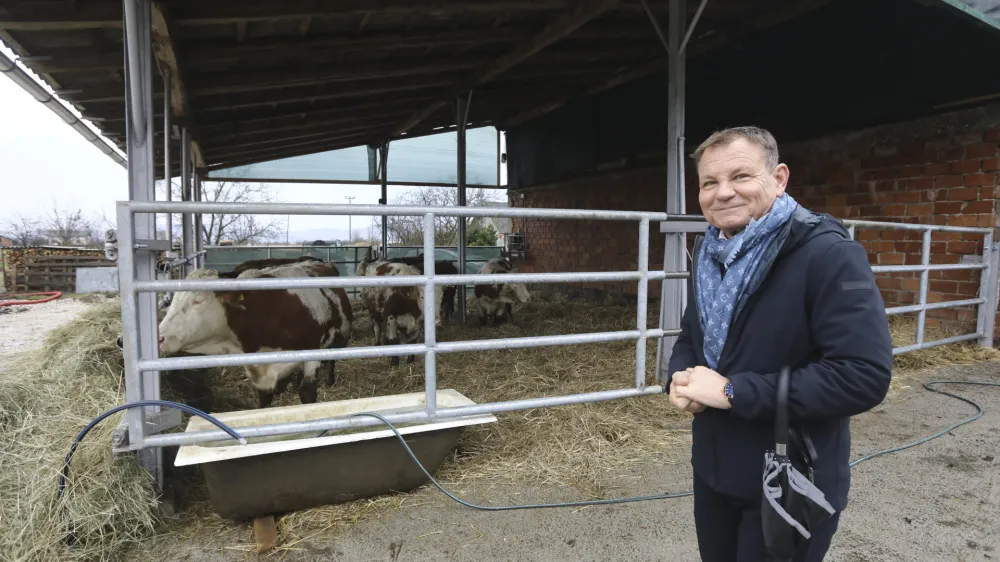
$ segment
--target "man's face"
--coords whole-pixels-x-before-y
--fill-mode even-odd
[[[753,219],[759,218],[769,211],[777,197],[784,192],[789,175],[788,167],[782,163],[772,170],[768,169],[764,150],[746,139],[740,138],[730,144],[711,147],[704,151],[698,165],[699,187],[699,201],[702,211],[708,222],[730,236],[742,230]]]

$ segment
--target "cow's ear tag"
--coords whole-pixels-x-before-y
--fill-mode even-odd
[[[239,301],[243,301],[244,299],[244,294],[242,293],[240,293],[238,299]]]

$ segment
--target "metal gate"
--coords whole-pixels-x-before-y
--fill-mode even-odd
[[[251,364],[355,359],[410,355],[424,356],[426,408],[422,411],[386,415],[391,423],[425,422],[467,416],[609,400],[662,393],[661,386],[646,384],[646,352],[648,339],[679,335],[679,329],[648,329],[648,281],[686,279],[688,272],[650,271],[648,266],[650,223],[666,221],[666,213],[611,211],[469,207],[435,207],[175,202],[118,202],[119,271],[122,308],[126,394],[128,401],[159,398],[159,371],[238,366]],[[434,314],[424,314],[424,344],[340,348],[171,358],[159,358],[156,345],[141,353],[140,341],[156,341],[156,316],[140,319],[139,296],[156,292],[325,288],[353,289],[368,286],[424,286],[424,311],[434,311],[434,286],[455,284],[619,282],[636,281],[638,295],[635,330],[536,337],[505,338],[438,343]],[[141,253],[156,246],[133,236],[137,218],[150,213],[211,214],[354,215],[424,216],[424,276],[182,280],[140,280],[136,275]],[[638,263],[635,271],[561,273],[434,275],[434,217],[440,215],[463,217],[499,216],[517,218],[625,221],[638,223]],[[622,389],[482,404],[468,407],[437,408],[437,354],[550,346],[635,340],[636,367],[633,381]],[[228,435],[220,431],[156,434],[148,427],[165,428],[162,421],[146,422],[146,417],[157,420],[158,412],[133,409],[126,413],[128,437],[119,441],[119,450],[142,450],[228,439]],[[241,435],[248,438],[378,425],[378,419],[341,417],[307,422],[263,425],[241,428]]]

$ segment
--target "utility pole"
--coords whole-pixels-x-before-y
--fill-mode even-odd
[[[348,215],[349,221],[349,243],[353,243],[352,217],[352,215]],[[354,196],[345,196],[350,205],[356,197]]]

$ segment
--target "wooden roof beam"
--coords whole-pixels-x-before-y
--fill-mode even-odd
[[[409,131],[462,92],[490,81],[509,69],[569,35],[588,22],[598,17],[617,5],[621,0],[585,0],[574,5],[572,9],[564,13],[547,25],[542,30],[522,44],[483,67],[464,83],[457,84],[446,98],[431,103],[405,120],[391,131],[390,136],[397,137]]]
[[[169,73],[171,80],[170,100],[171,110],[179,124],[191,119],[191,112],[186,89],[183,82],[183,75],[179,67],[176,52],[170,32],[170,25],[159,2],[151,2],[151,11],[153,53],[161,72]],[[194,158],[196,168],[204,168],[205,164],[201,148],[197,140],[196,135],[192,135],[192,154]]]

